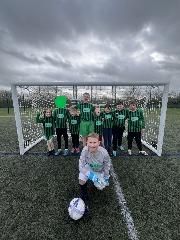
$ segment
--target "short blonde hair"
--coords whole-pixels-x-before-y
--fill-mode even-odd
[[[97,133],[93,132],[94,133],[90,133],[87,137],[87,139],[91,137],[91,138],[95,138],[99,140],[99,135]]]

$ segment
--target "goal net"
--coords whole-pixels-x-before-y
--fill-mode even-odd
[[[164,130],[165,118],[167,106],[167,90],[161,86],[12,86],[12,92],[15,111],[16,122],[19,144],[20,150],[20,154],[23,154],[43,139],[43,128],[42,124],[37,124],[35,120],[37,112],[42,112],[46,108],[55,108],[54,101],[56,96],[64,95],[74,104],[81,100],[84,92],[88,92],[90,94],[91,102],[96,105],[100,105],[102,108],[108,102],[112,104],[113,108],[115,108],[115,103],[121,100],[125,103],[125,108],[129,106],[130,101],[136,100],[137,106],[143,109],[146,127],[144,135],[142,137],[142,143],[156,154],[161,155],[162,149]],[[127,134],[126,130],[124,136]]]

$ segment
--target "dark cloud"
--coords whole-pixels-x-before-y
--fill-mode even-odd
[[[44,56],[44,60],[45,60],[54,66],[59,67],[61,67],[67,69],[71,69],[72,67],[71,63],[67,61],[65,61],[61,59],[60,59],[57,57],[51,58],[53,57],[48,56]]]
[[[6,53],[7,54],[16,59],[16,58],[24,62],[30,63],[33,64],[43,64],[43,62],[40,58],[39,60],[36,56],[33,55],[35,54],[30,54],[28,55],[25,53],[14,50],[6,49],[2,49],[0,46],[0,52]]]
[[[180,0],[175,0],[171,1],[167,0],[148,1],[140,0],[94,0],[90,1],[78,0],[30,0],[0,0],[0,59],[1,63],[0,70],[0,83],[9,83],[13,81],[30,81],[35,79],[45,81],[50,79],[54,80],[75,81],[85,81],[85,79],[119,79],[129,81],[147,81],[152,78],[152,81],[172,79],[177,87],[179,81],[180,43]]]
[[[36,44],[40,44],[50,43],[54,40],[59,39],[67,39],[92,32],[100,37],[111,38],[112,35],[118,36],[123,36],[124,34],[131,35],[139,31],[147,24],[151,23],[158,27],[161,31],[165,30],[169,26],[172,30],[173,23],[179,21],[179,1],[175,0],[171,2],[167,0],[159,0],[154,3],[150,1],[138,0],[112,0],[88,1],[80,0],[76,1],[68,0],[55,0],[51,1],[47,0],[33,0],[29,1],[19,0],[1,0],[0,17],[1,15],[1,23],[4,27],[9,29],[12,35],[18,40]],[[173,37],[171,34],[169,37]]]

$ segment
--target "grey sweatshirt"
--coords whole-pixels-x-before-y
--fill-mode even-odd
[[[104,173],[104,176],[109,176],[109,173],[111,161],[110,157],[106,149],[100,146],[98,148],[96,153],[90,153],[87,146],[85,146],[82,151],[79,161],[79,171],[83,173],[85,170],[89,171],[89,167],[94,172]]]

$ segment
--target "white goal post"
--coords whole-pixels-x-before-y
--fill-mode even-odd
[[[166,115],[168,99],[169,87],[169,82],[154,82],[148,81],[150,82],[138,82],[134,83],[126,82],[107,82],[76,82],[78,83],[70,82],[42,82],[24,83],[26,84],[19,83],[13,84],[11,85],[13,104],[16,124],[19,146],[20,154],[22,155],[31,148],[41,141],[43,139],[42,135],[40,138],[34,140],[32,143],[25,146],[25,140],[22,125],[22,120],[21,111],[18,98],[18,94],[17,87],[22,86],[44,86],[51,87],[49,86],[60,87],[65,87],[69,86],[73,87],[73,92],[72,94],[74,98],[75,98],[79,97],[77,95],[78,87],[89,86],[90,88],[91,94],[92,92],[92,85],[93,87],[97,86],[112,87],[112,96],[116,96],[116,88],[119,87],[125,87],[129,86],[133,87],[140,86],[160,86],[162,89],[162,101],[159,108],[160,112],[157,139],[157,145],[158,146],[154,147],[150,143],[142,139],[142,143],[148,148],[158,155],[159,157],[160,155],[161,157],[163,144]]]

